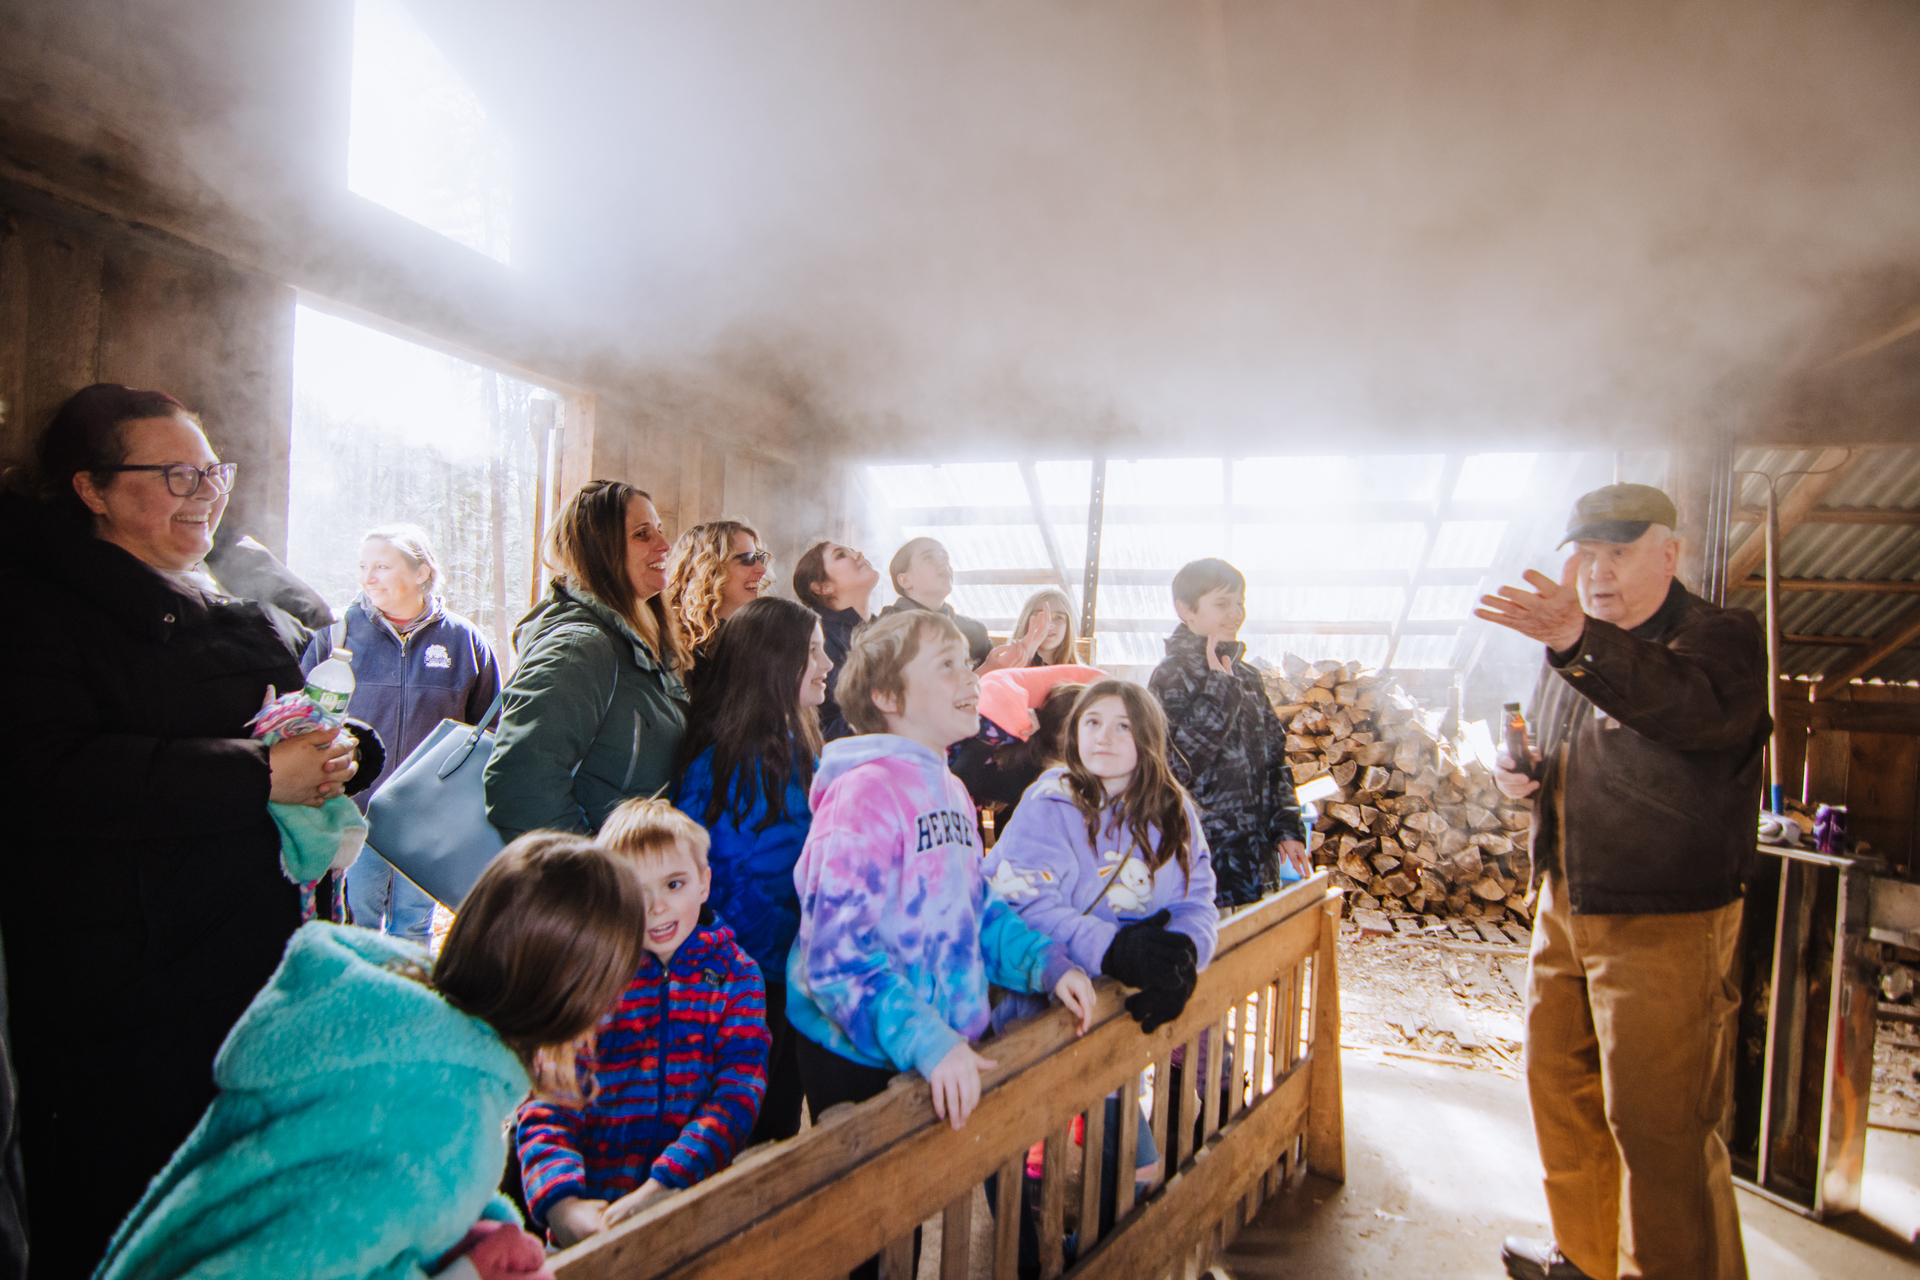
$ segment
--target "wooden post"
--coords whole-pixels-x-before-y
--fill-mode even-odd
[[[1039,1231],[1041,1280],[1056,1280],[1064,1268],[1064,1205],[1067,1149],[1070,1144],[1070,1130],[1048,1134],[1044,1144]]]
[[[1309,1070],[1309,1116],[1307,1128],[1307,1163],[1313,1171],[1335,1182],[1345,1182],[1344,1124],[1340,1048],[1341,1021],[1336,952],[1341,897],[1336,893],[1328,895],[1320,945],[1313,962],[1314,998]]]
[[[941,1280],[969,1280],[972,1217],[974,1192],[970,1187],[945,1208],[942,1221]]]
[[[1100,1238],[1101,1189],[1105,1130],[1105,1098],[1094,1100],[1086,1111],[1083,1135],[1083,1174],[1078,1239],[1080,1253],[1084,1255]]]
[[[1025,1152],[1020,1152],[1005,1162],[1000,1169],[995,1200],[995,1236],[993,1270],[994,1280],[1015,1280],[1018,1268],[1018,1247],[1021,1219],[1024,1212],[1023,1183],[1025,1168]]]

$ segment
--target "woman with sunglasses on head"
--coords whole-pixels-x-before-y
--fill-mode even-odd
[[[669,545],[650,495],[621,481],[593,480],[576,492],[547,529],[544,560],[553,577],[547,598],[519,623],[514,642],[522,657],[505,692],[495,747],[484,771],[487,818],[508,839],[536,829],[592,834],[623,799],[664,796],[686,722],[685,656],[675,621],[662,601]]]
[[[772,586],[770,554],[761,548],[757,532],[743,521],[721,520],[697,525],[683,532],[674,544],[668,562],[664,600],[667,611],[674,619],[693,665],[697,667],[711,653],[722,622]]]
[[[113,1231],[213,1099],[214,1054],[301,924],[300,891],[281,871],[281,839],[268,803],[319,805],[355,783],[352,736],[313,731],[266,747],[247,726],[267,697],[303,687],[292,623],[270,608],[210,591],[195,570],[211,548],[236,472],[218,458],[195,415],[169,395],[101,383],[74,394],[55,415],[38,445],[37,492],[0,496],[0,593],[16,607],[18,624],[0,629],[0,655],[10,671],[10,730],[0,760],[16,802],[0,872],[0,905],[36,1273],[87,1274],[104,1252]],[[111,1011],[110,1047],[101,1040],[101,1012]]]

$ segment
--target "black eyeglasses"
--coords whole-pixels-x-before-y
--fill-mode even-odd
[[[230,492],[237,469],[236,463],[218,463],[203,469],[187,464],[155,464],[121,465],[93,468],[94,472],[116,472],[157,471],[164,475],[168,490],[174,497],[190,497],[198,493],[203,482],[209,484],[217,495]]]
[[[769,563],[771,558],[770,553],[764,550],[758,550],[753,552],[736,554],[730,557],[732,561],[746,567],[752,567]]]

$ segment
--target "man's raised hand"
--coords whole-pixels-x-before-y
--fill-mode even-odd
[[[1561,580],[1557,583],[1538,571],[1528,570],[1523,577],[1535,590],[1512,586],[1501,587],[1497,594],[1481,596],[1481,607],[1474,610],[1475,617],[1502,625],[1543,643],[1556,652],[1570,650],[1579,643],[1587,621],[1580,602],[1577,584],[1581,555],[1577,550],[1565,563]]]

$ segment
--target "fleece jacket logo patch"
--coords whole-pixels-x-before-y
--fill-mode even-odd
[[[429,646],[424,652],[424,664],[431,668],[450,668],[452,664],[450,656],[445,646],[437,643]]]
[[[958,844],[968,848],[975,845],[977,832],[973,816],[950,810],[940,810],[920,815],[916,820],[918,835],[916,854],[944,844]]]

